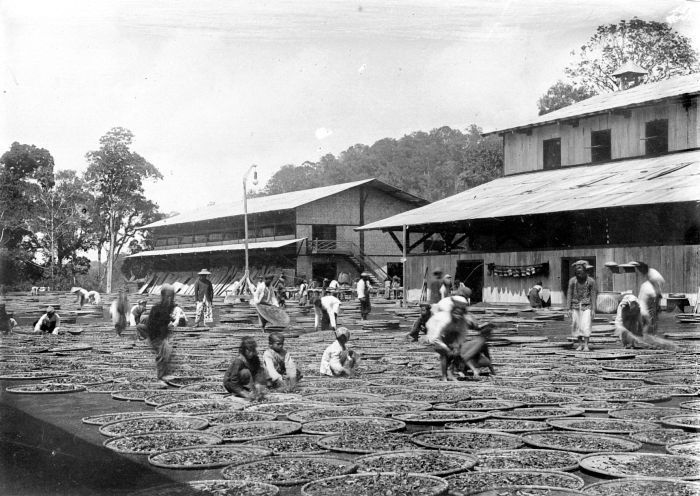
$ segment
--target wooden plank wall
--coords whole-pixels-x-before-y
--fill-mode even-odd
[[[680,246],[610,247],[522,252],[483,253],[469,252],[445,254],[409,256],[407,264],[407,281],[411,289],[420,289],[426,268],[442,267],[446,273],[454,274],[458,260],[484,260],[484,301],[492,303],[525,303],[527,291],[539,278],[538,276],[526,278],[503,278],[489,275],[486,267],[489,263],[517,266],[550,262],[550,275],[542,278],[544,286],[552,290],[552,304],[562,304],[566,297],[561,290],[561,258],[596,256],[596,266],[595,271],[600,290],[626,291],[631,290],[636,294],[642,281],[641,277],[635,273],[610,275],[610,271],[603,265],[607,262],[625,263],[634,260],[644,261],[661,273],[667,282],[663,289],[664,294],[672,293],[685,293],[693,304],[700,285],[700,245]],[[612,288],[606,287],[602,284],[612,279]]]
[[[531,128],[531,136],[517,132],[506,134],[505,139],[504,169],[506,175],[516,173],[538,170],[542,170],[543,158],[543,140],[560,137],[562,167],[590,163],[591,159],[590,142],[591,131],[611,129],[611,151],[612,159],[643,156],[645,149],[645,122],[658,119],[669,119],[669,151],[678,151],[699,146],[698,112],[700,112],[696,97],[692,106],[687,111],[681,103],[660,104],[632,109],[629,118],[619,114],[607,113],[581,119],[577,127],[566,124],[554,124]]]

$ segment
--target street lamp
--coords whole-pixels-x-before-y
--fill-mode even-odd
[[[248,274],[249,272],[249,265],[248,242],[248,229],[247,206],[247,180],[249,175],[252,170],[253,172],[253,177],[252,184],[257,186],[257,167],[254,163],[247,170],[243,177],[243,190],[244,194],[243,198],[244,214],[244,239],[245,261],[245,273]]]

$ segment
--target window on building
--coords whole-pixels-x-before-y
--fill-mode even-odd
[[[611,132],[610,128],[605,130],[595,131],[591,131],[591,162],[602,162],[611,160]]]
[[[193,236],[191,235],[185,235],[187,236],[183,236],[180,238],[180,242],[183,244],[189,244],[193,242]]]
[[[197,243],[203,243],[207,242],[208,236],[205,234],[201,234],[199,235],[195,235],[194,238],[194,242]]]
[[[223,233],[219,232],[220,233],[213,233],[209,234],[209,241],[222,241],[223,239]]]
[[[559,168],[561,167],[561,138],[556,138],[543,141],[543,167],[545,170]]]
[[[155,243],[155,246],[165,246],[168,244],[166,238],[159,238],[161,239],[157,239]]]
[[[656,155],[668,152],[668,119],[660,119],[657,120],[646,122],[645,131],[645,155]]]
[[[179,242],[179,238],[177,237],[171,237],[167,238],[167,244],[170,245],[177,245]]]

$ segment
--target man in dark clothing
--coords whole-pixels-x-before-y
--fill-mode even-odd
[[[174,331],[174,326],[171,320],[172,311],[175,307],[174,298],[174,289],[171,285],[167,284],[161,288],[161,301],[152,307],[147,320],[145,323],[137,325],[137,331],[140,336],[148,340],[148,342],[156,356],[156,366],[158,379],[164,381],[168,379],[170,370],[170,364],[173,353],[173,348],[172,339]]]
[[[240,397],[254,399],[260,396],[267,381],[265,370],[261,362],[257,352],[257,342],[251,337],[247,336],[242,338],[239,348],[239,354],[232,362],[224,376],[223,385],[228,392]]]
[[[427,334],[426,322],[430,319],[431,315],[431,305],[424,302],[420,304],[420,314],[413,324],[412,329],[407,335],[407,339],[411,339],[413,341],[417,341],[420,334]]]
[[[196,312],[194,325],[195,327],[204,326],[206,322],[213,322],[212,306],[213,298],[214,295],[212,283],[208,279],[208,275],[212,274],[207,269],[203,269],[198,273],[199,278],[195,284],[195,292]]]
[[[443,284],[443,272],[441,268],[434,268],[431,279],[427,282],[427,299],[428,303],[433,304],[438,303],[441,298],[441,294],[440,290]]]
[[[275,284],[274,288],[277,295],[277,299],[280,307],[282,308],[286,307],[286,293],[285,295],[286,281],[283,274],[279,276],[279,277]]]

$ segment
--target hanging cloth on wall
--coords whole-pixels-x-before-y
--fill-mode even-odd
[[[545,276],[549,276],[549,262],[538,264],[532,264],[520,266],[511,266],[497,265],[494,263],[489,263],[487,267],[489,275],[494,275],[498,277],[512,277],[517,278],[524,277]]]

